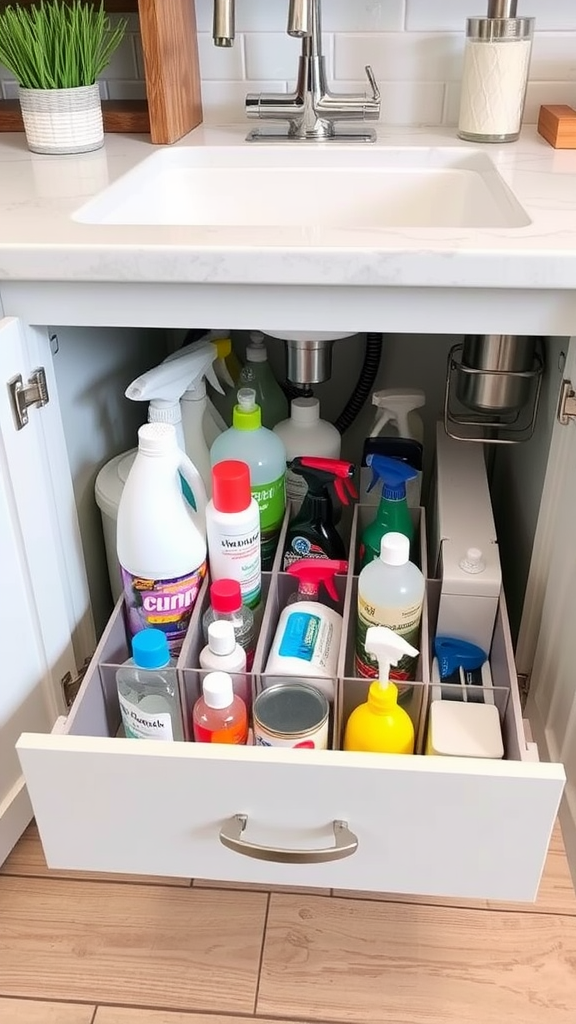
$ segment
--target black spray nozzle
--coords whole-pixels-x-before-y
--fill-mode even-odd
[[[352,480],[355,469],[353,464],[342,460],[326,458],[304,456],[295,458],[288,463],[290,470],[304,479],[308,486],[308,493],[315,497],[327,497],[331,499],[334,491],[338,500],[345,505],[350,504],[350,498],[359,498]]]

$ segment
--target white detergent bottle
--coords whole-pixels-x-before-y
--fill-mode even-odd
[[[148,422],[167,422],[175,425],[179,444],[194,464],[201,476],[207,493],[211,493],[211,483],[208,435],[213,440],[215,417],[220,417],[216,410],[208,408],[205,378],[218,390],[222,391],[212,365],[219,357],[216,344],[201,341],[190,345],[169,356],[162,364],[140,376],[128,386],[125,393],[127,398],[136,401],[149,401]],[[226,425],[221,421],[223,430]]]
[[[341,435],[333,425],[320,418],[320,401],[314,397],[301,397],[291,400],[290,418],[282,421],[273,428],[273,432],[280,437],[286,447],[287,463],[295,458],[308,456],[339,459],[341,450]],[[288,469],[286,477],[286,498],[291,501],[293,513],[297,513],[301,507],[308,488],[305,480]]]
[[[270,677],[265,682],[265,686],[274,685],[278,680],[272,677],[283,677],[314,678],[314,685],[332,702],[334,698],[334,681],[337,675],[338,660],[343,621],[342,616],[336,611],[320,602],[319,595],[320,585],[324,584],[330,596],[335,601],[339,598],[334,583],[334,575],[348,572],[347,561],[320,559],[303,559],[289,566],[288,573],[298,578],[298,590],[281,613],[264,673]]]
[[[173,424],[152,423],[142,426],[138,433],[138,452],[125,484],[118,510],[117,535],[117,550],[123,582],[129,637],[148,627],[160,628],[166,634],[171,654],[175,657],[180,651],[206,569],[205,512],[207,500],[201,477],[191,462],[178,446]],[[191,489],[197,512],[193,510],[181,491],[180,474]]]
[[[250,388],[241,388],[238,392],[238,403],[234,409],[232,427],[218,437],[211,448],[210,455],[212,466],[227,460],[243,461],[249,466],[252,495],[259,507],[261,538],[261,570],[271,571],[285,510],[285,490],[286,454],[283,442],[272,431],[262,427],[260,407],[256,403],[256,392]]]
[[[422,457],[424,438],[424,427],[421,416],[415,411],[425,405],[425,394],[421,389],[397,388],[380,390],[373,393],[372,403],[377,409],[372,429],[364,445],[360,482],[361,503],[372,505],[378,505],[378,494],[375,490],[368,491],[372,481],[371,471],[366,465],[366,457],[372,453],[400,459],[407,462],[417,471],[418,476],[407,483],[407,502],[409,507],[418,507],[421,503],[422,477]]]

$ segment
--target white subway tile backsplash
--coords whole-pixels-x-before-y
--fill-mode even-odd
[[[461,78],[464,38],[455,34],[379,33],[368,35],[341,34],[335,35],[335,77],[345,79],[358,78],[365,64],[370,63],[378,81],[434,81],[443,82]]]
[[[252,79],[290,79],[296,76],[301,48],[300,41],[289,36],[285,33],[247,33],[245,37],[246,57],[246,72],[248,77]],[[328,40],[326,47],[327,51],[330,45]]]
[[[220,82],[208,81],[203,84],[202,98],[203,102],[204,122],[215,124],[230,124],[247,122],[245,111],[245,97],[248,92],[287,92],[286,82],[268,81]],[[254,121],[250,127],[256,126]]]
[[[382,124],[457,124],[466,18],[487,10],[486,0],[323,0],[324,49],[328,76],[335,91],[365,91],[364,65],[371,63],[382,90]],[[301,44],[286,34],[288,0],[236,0],[236,40],[233,48],[214,48],[211,37],[213,0],[189,0],[196,5],[205,121],[212,122],[246,122],[244,103],[246,92],[273,91],[284,92],[294,84]],[[525,118],[526,123],[536,122],[540,103],[557,102],[576,105],[576,0],[519,0],[519,14],[536,18],[536,29]],[[126,37],[103,75],[100,85],[103,98],[139,98],[145,95],[144,70],[137,15],[131,13]],[[0,66],[0,84],[4,98],[17,96],[17,86],[10,71]]]
[[[205,33],[198,33],[198,44],[201,76],[203,80],[234,81],[242,80],[245,76],[244,55],[244,40],[242,36],[236,38],[234,46],[229,48],[216,47],[213,43],[211,34]]]
[[[409,31],[449,31],[458,30],[465,31],[466,17],[481,15],[487,11],[487,0],[411,0],[407,0],[406,27]],[[520,0],[518,7],[518,15],[535,18],[537,31],[576,30],[576,0]]]

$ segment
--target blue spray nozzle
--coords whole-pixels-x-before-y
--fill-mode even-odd
[[[366,464],[372,469],[372,480],[368,489],[368,493],[375,487],[379,480],[383,482],[383,497],[390,500],[403,500],[406,496],[406,483],[418,477],[418,472],[408,464],[397,459],[372,453],[366,457]]]
[[[446,679],[461,667],[465,670],[472,671],[478,669],[488,660],[486,652],[478,646],[469,642],[456,638],[444,636],[436,636],[434,642],[434,652],[438,661],[440,680]]]

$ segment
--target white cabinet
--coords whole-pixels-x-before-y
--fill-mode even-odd
[[[58,402],[54,392],[49,341],[46,332],[25,332],[17,320],[0,320],[0,561],[2,576],[0,603],[0,645],[2,665],[0,692],[0,862],[5,858],[32,815],[14,744],[23,731],[48,732],[61,709],[60,682],[67,672],[75,674],[76,668],[71,636],[75,614],[67,603],[65,591],[69,577],[61,560],[60,529],[66,527],[66,495],[71,519],[75,518],[68,472],[58,473],[59,456],[66,457],[62,436],[58,445]],[[25,385],[39,358],[47,368],[50,403],[43,411],[47,414],[43,422],[32,408],[28,425],[17,431],[8,384],[20,375]],[[43,427],[55,426],[54,436],[60,451],[48,451]],[[53,486],[61,488],[59,497],[62,519],[58,524],[53,499]]]
[[[12,529],[22,531],[29,518],[44,529],[42,569],[30,568],[38,553],[34,530],[23,539],[11,573],[28,581],[36,631],[42,640],[42,659],[28,668],[29,676],[47,681],[52,702],[44,720],[21,720],[19,749],[50,863],[55,867],[198,876],[239,880],[501,898],[531,898],[535,892],[564,779],[560,764],[539,764],[530,745],[524,743],[518,696],[514,693],[510,724],[516,738],[516,759],[495,763],[420,758],[380,760],[369,756],[306,753],[297,766],[280,751],[213,750],[187,745],[168,747],[114,739],[105,693],[97,676],[87,679],[72,713],[47,735],[56,713],[58,682],[71,661],[70,632],[83,620],[81,568],[77,532],[70,513],[72,493],[54,383],[49,406],[31,413],[31,426],[15,434],[6,390],[0,393],[1,426],[4,451],[3,478],[10,482],[18,467],[42,465],[42,498],[25,488],[12,500]],[[289,864],[245,857],[221,843],[219,833],[227,820],[247,814],[246,840],[271,847],[322,848],[334,843],[333,821],[345,820],[360,839],[357,852],[322,866],[297,857]],[[576,427],[556,425],[553,432],[554,490],[546,507],[549,520],[560,522],[568,490],[565,471],[576,459]],[[15,349],[3,377],[30,370],[28,347],[51,363],[48,333],[26,331],[27,345],[13,320],[0,335],[0,353]],[[543,632],[536,643],[535,665],[543,664],[552,689],[571,663],[570,637],[558,630],[556,645],[549,645]],[[538,579],[529,585],[531,615],[539,602],[547,622],[554,579],[548,581],[535,550]],[[576,568],[576,550],[564,541],[566,558],[557,560],[564,588]],[[25,682],[17,683],[24,671],[19,653],[11,662],[15,698],[25,695]],[[54,576],[56,597],[42,606],[43,582]],[[561,757],[573,765],[575,748],[565,739]],[[85,629],[75,652],[85,651],[90,631]],[[565,628],[573,637],[576,628],[566,611]],[[55,633],[46,625],[61,610]],[[47,412],[52,416],[51,428],[39,426]],[[576,719],[576,711],[564,704],[562,713]],[[63,528],[57,522],[64,512],[71,518]],[[576,378],[576,344],[571,353]]]

